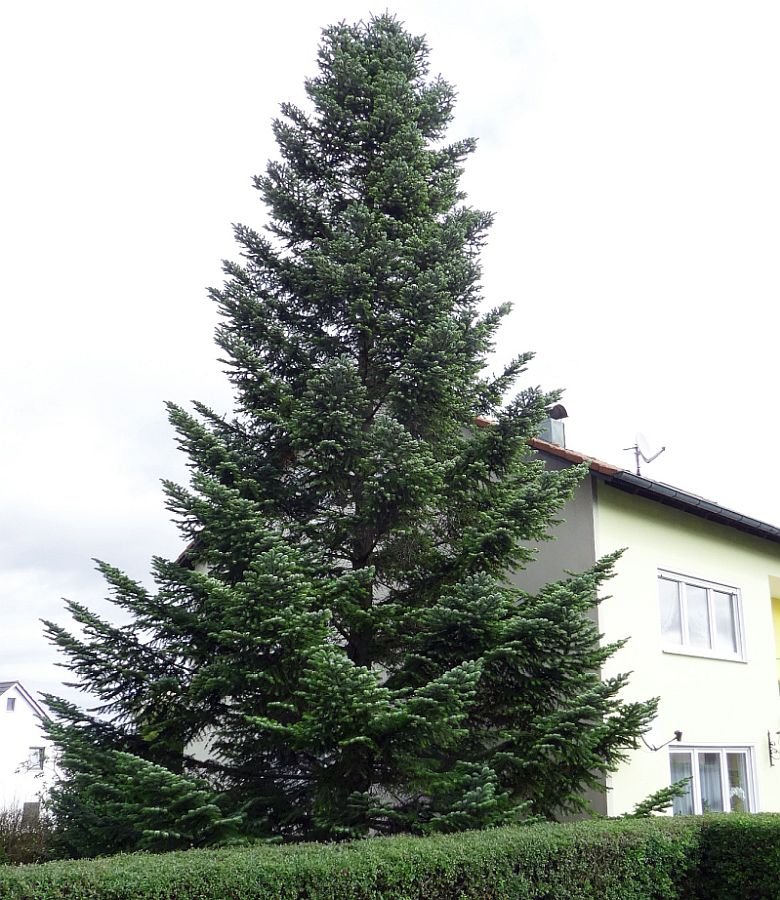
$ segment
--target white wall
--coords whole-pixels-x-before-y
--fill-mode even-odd
[[[780,544],[773,543],[598,483],[597,500],[596,551],[600,555],[621,547],[628,548],[607,591],[613,596],[600,606],[599,625],[609,640],[630,636],[631,640],[605,667],[604,676],[626,671],[633,672],[624,698],[640,700],[661,696],[659,715],[647,740],[656,745],[668,740],[677,728],[683,731],[683,745],[751,745],[754,749],[758,810],[780,811],[780,762],[771,768],[767,748],[767,732],[780,730],[780,705],[769,577],[780,576]],[[746,663],[662,652],[657,572],[662,569],[739,588],[743,605]],[[654,753],[644,748],[631,752],[629,762],[609,779],[608,815],[618,815],[628,811],[652,791],[670,782],[668,749]]]
[[[40,729],[39,719],[22,694],[16,687],[12,687],[0,696],[0,807],[20,806],[25,802],[35,802],[51,779],[53,763],[49,749]],[[41,771],[27,770],[23,767],[30,754],[30,747],[47,747],[42,778]],[[7,711],[7,698],[15,698],[15,708],[13,712]]]

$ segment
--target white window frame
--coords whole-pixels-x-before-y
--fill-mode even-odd
[[[754,747],[749,745],[695,744],[696,745],[669,746],[669,768],[671,784],[671,754],[691,754],[692,779],[691,783],[694,815],[702,815],[703,811],[698,759],[700,754],[709,753],[720,753],[721,790],[724,801],[724,807],[728,807],[730,798],[726,755],[730,753],[744,753],[746,757],[747,791],[747,806],[750,813],[758,812],[757,784]],[[724,810],[724,814],[730,812],[729,808]]]
[[[660,585],[661,579],[676,582],[679,586],[682,643],[673,643],[668,640],[661,629],[661,638],[663,652],[739,662],[747,662],[746,654],[742,596],[739,588],[660,568],[657,574],[657,581]],[[737,649],[736,653],[729,653],[713,648],[695,647],[689,643],[687,604],[685,593],[685,584],[706,590],[710,636],[710,643],[714,645],[716,623],[712,593],[715,591],[732,595],[735,601],[735,624]],[[661,626],[661,597],[658,589],[659,627]]]
[[[15,711],[16,703],[16,697],[7,697],[6,700],[6,712],[10,713]]]
[[[41,746],[33,746],[29,748],[27,766],[28,770],[42,771],[44,769],[45,753],[45,747]]]

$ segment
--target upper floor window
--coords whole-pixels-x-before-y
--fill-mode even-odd
[[[745,659],[742,620],[741,597],[738,589],[664,571],[659,571],[659,588],[663,645],[665,650],[729,659]]]
[[[31,747],[30,746],[26,769],[41,770],[44,768],[45,752],[45,747]]]
[[[16,703],[16,698],[12,697],[6,698],[6,712],[14,712]]]

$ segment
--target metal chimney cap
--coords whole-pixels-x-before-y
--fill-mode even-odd
[[[547,410],[549,418],[557,420],[567,418],[568,414],[565,408],[562,404],[555,404]]]

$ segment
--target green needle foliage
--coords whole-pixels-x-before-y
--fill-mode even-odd
[[[636,805],[631,813],[626,814],[626,818],[648,818],[656,814],[664,813],[671,807],[676,799],[685,796],[689,790],[690,777],[676,781],[668,786],[663,787],[652,793]]]
[[[212,294],[222,314],[217,336],[235,393],[235,412],[228,418],[196,404],[194,414],[171,404],[169,416],[194,473],[189,488],[165,483],[168,505],[190,547],[179,561],[154,559],[154,593],[101,562],[113,601],[132,621],[119,628],[70,602],[80,637],[48,622],[47,629],[80,685],[101,700],[90,714],[50,697],[65,778],[52,799],[69,851],[78,854],[216,843],[243,838],[339,839],[375,833],[452,831],[555,815],[582,807],[581,791],[615,766],[653,716],[654,703],[624,704],[617,698],[626,678],[600,681],[599,669],[617,646],[601,647],[589,614],[615,559],[530,596],[505,580],[533,556],[525,543],[540,540],[583,473],[575,469],[548,473],[527,447],[555,396],[532,387],[506,398],[530,357],[522,354],[495,378],[483,374],[505,306],[481,313],[479,252],[492,217],[464,204],[458,178],[475,141],[443,142],[456,95],[449,83],[428,77],[426,44],[387,15],[353,26],[340,24],[323,32],[318,75],[306,83],[310,111],[286,104],[274,128],[280,155],[255,182],[269,215],[265,233],[235,227],[243,261],[225,263],[226,284]]]

